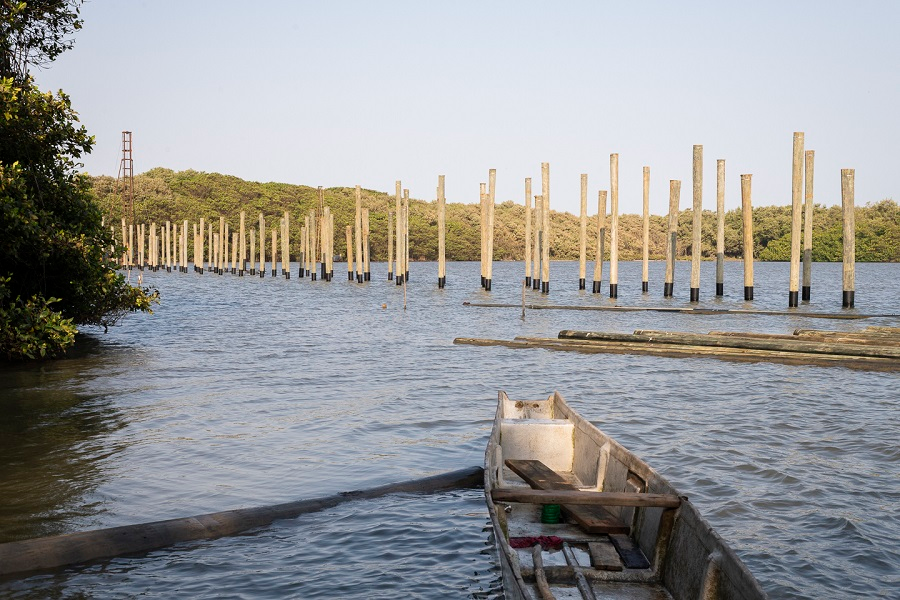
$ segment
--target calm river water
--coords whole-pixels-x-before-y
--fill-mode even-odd
[[[844,321],[768,315],[693,315],[645,312],[529,311],[522,322],[518,309],[465,307],[463,301],[520,303],[521,263],[498,263],[491,293],[480,291],[478,263],[449,263],[446,290],[437,290],[435,263],[412,263],[406,311],[401,288],[386,280],[386,266],[376,262],[369,284],[349,283],[340,263],[332,281],[145,272],[146,282],[160,288],[163,301],[153,316],[132,315],[108,332],[90,330],[76,356],[36,366],[0,367],[0,541],[142,522],[327,495],[481,464],[499,388],[514,397],[538,398],[558,389],[582,413],[650,463],[695,502],[717,531],[730,543],[773,598],[896,598],[900,583],[899,375],[809,366],[455,346],[454,337],[555,336],[561,329],[791,332],[796,328],[856,330],[867,325],[900,326],[899,317]],[[500,579],[482,494],[466,490],[426,497],[398,496],[349,504],[236,537],[193,543],[142,555],[0,583],[0,598],[397,598],[501,598]],[[713,298],[714,264],[705,263],[700,307],[786,309],[789,265],[767,262],[756,266],[756,301],[744,304],[740,263],[727,264],[725,299]],[[857,312],[900,314],[900,266],[859,264],[857,270]],[[663,262],[651,264],[651,294],[640,294],[640,262],[620,264],[620,305],[687,306],[689,263],[678,263],[675,299],[662,299]],[[550,296],[528,291],[528,302],[577,305],[610,304],[606,296],[577,291],[577,263],[553,263]],[[841,312],[840,264],[816,264],[812,300],[799,311]]]

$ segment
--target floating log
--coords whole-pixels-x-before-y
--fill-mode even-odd
[[[637,330],[632,334],[585,331],[563,330],[558,333],[559,339],[572,339],[635,342],[643,342],[657,344],[672,344],[760,350],[772,350],[776,351],[863,357],[900,359],[900,349],[866,347],[837,343],[828,343],[800,340],[757,339],[679,332],[671,332],[647,330]]]
[[[794,365],[837,366],[856,369],[892,372],[900,371],[900,361],[892,358],[855,357],[849,356],[732,348],[715,348],[692,345],[668,344],[649,344],[645,342],[631,342],[591,340],[579,340],[551,338],[517,338],[513,340],[504,340],[473,338],[455,338],[454,344],[482,346],[499,346],[515,349],[537,348],[560,351],[572,351],[584,353],[601,353],[647,355],[675,358],[712,358],[722,360],[741,362],[774,362]]]
[[[303,514],[325,510],[349,501],[375,499],[389,494],[406,493],[432,493],[469,487],[478,487],[483,484],[483,471],[479,466],[423,478],[324,497],[253,508],[248,508],[212,513],[190,517],[11,542],[0,544],[0,577],[45,570],[102,559],[145,552],[166,547],[181,542],[230,536],[247,530],[267,526],[278,519],[291,519]]]
[[[709,331],[711,335],[767,339],[786,339],[827,342],[836,342],[848,344],[870,345],[879,346],[879,345],[900,348],[900,336],[885,336],[862,332],[849,332],[806,330],[796,330],[791,334],[752,333],[721,331]]]
[[[852,320],[874,318],[900,318],[900,314],[831,313],[786,311],[782,310],[727,309],[680,307],[649,307],[627,306],[584,306],[562,305],[532,304],[525,307],[531,310],[556,310],[633,312],[638,311],[663,312],[698,315],[788,315],[809,318],[844,320]],[[520,304],[494,303],[485,303],[463,302],[464,306],[495,308],[521,308]]]

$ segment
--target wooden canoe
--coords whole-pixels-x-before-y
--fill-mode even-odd
[[[702,518],[694,506],[652,468],[574,411],[556,391],[545,400],[512,400],[500,390],[495,420],[485,455],[485,494],[501,563],[505,596],[512,599],[607,598],[696,600],[701,599],[754,600],[768,597],[743,563]]]

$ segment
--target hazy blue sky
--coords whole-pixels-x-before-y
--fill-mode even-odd
[[[90,174],[117,174],[122,130],[133,130],[136,173],[158,166],[220,172],[252,180],[328,186],[355,186],[391,192],[398,178],[415,198],[434,199],[438,174],[446,175],[448,201],[478,202],[478,183],[487,180],[488,168],[497,168],[498,201],[524,202],[524,178],[531,176],[539,190],[540,162],[550,162],[552,207],[578,213],[580,173],[589,173],[589,212],[596,213],[597,190],[609,186],[609,153],[620,153],[620,211],[640,212],[642,166],[651,166],[651,211],[667,212],[669,179],[682,179],[681,206],[690,206],[692,144],[704,144],[704,208],[715,209],[715,159],[727,160],[726,207],[740,206],[740,173],[752,173],[754,204],[790,204],[792,132],[805,131],[807,148],[816,150],[816,202],[840,203],[840,168],[855,167],[857,204],[897,197],[900,126],[900,1],[608,2],[375,2],[174,1],[90,0],[82,10],[85,23],[73,49],[36,77],[44,88],[64,88],[97,143],[84,165]]]

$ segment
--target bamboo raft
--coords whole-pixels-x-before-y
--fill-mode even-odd
[[[767,597],[752,574],[720,536],[706,523],[691,502],[648,465],[570,408],[558,392],[543,400],[513,401],[501,390],[493,428],[485,454],[484,480],[486,500],[499,552],[505,597],[513,599],[611,598],[760,600]]]
[[[859,332],[845,332],[799,329],[790,334],[777,334],[712,331],[706,334],[642,330],[636,330],[631,334],[562,330],[556,338],[518,337],[512,340],[498,340],[474,338],[456,338],[453,343],[480,346],[502,346],[512,348],[537,348],[588,353],[607,353],[649,355],[681,358],[700,357],[749,362],[769,362],[821,366],[834,366],[877,371],[900,372],[900,328],[882,327],[869,327]]]

